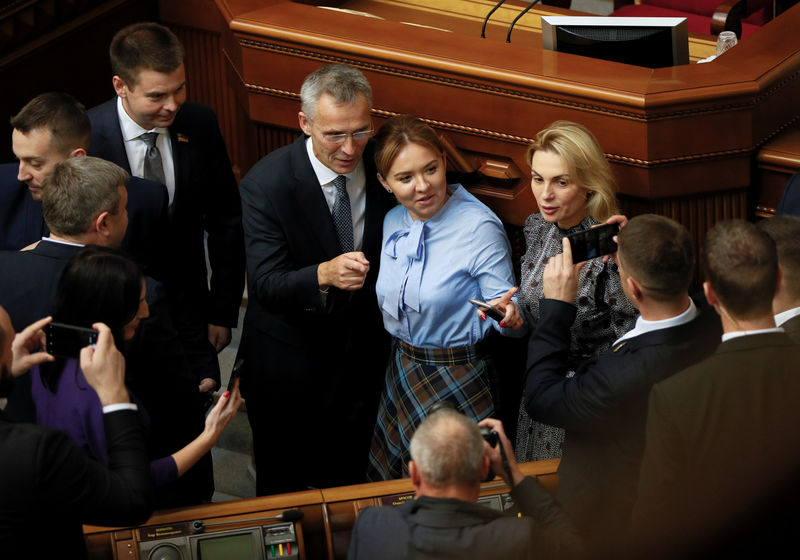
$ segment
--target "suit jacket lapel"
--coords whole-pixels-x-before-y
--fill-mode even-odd
[[[304,213],[306,222],[318,239],[328,258],[333,258],[341,254],[341,249],[333,220],[325,198],[313,169],[309,160],[305,145],[306,137],[302,136],[291,146],[291,158],[295,181],[294,190],[298,204]]]
[[[384,188],[377,181],[377,171],[374,163],[373,152],[374,145],[371,140],[364,152],[363,158],[366,180],[365,184],[366,192],[366,202],[363,250],[368,261],[376,263],[380,260],[380,253],[382,245],[382,235],[385,210],[382,199],[383,194],[380,189]]]
[[[184,191],[186,187],[190,182],[189,176],[191,153],[191,140],[190,135],[180,126],[180,122],[176,116],[176,121],[169,128],[175,179],[175,190],[173,199],[173,203],[170,207],[170,214],[172,214],[173,208],[180,207],[181,203],[175,203],[185,195]]]
[[[97,137],[103,141],[103,147],[96,146],[93,151],[97,153],[107,153],[109,157],[105,158],[115,163],[126,170],[129,173],[131,173],[130,165],[128,159],[118,114],[117,113],[117,102],[115,97],[102,105],[99,113],[101,116],[101,124],[97,127],[98,131]]]

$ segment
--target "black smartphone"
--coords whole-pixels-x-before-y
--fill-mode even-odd
[[[244,358],[239,358],[235,363],[233,367],[229,381],[227,385],[227,390],[229,391],[233,390],[236,379],[238,379],[241,373],[241,369],[244,363]]]
[[[613,224],[606,224],[595,227],[568,235],[571,246],[573,263],[578,263],[613,253],[617,251],[617,245],[613,238],[619,231],[619,225],[615,223]]]
[[[44,330],[46,337],[46,342],[47,352],[54,356],[69,358],[78,358],[82,348],[96,344],[98,336],[98,331],[90,328],[81,327],[59,323],[50,323],[45,326]]]
[[[485,313],[488,316],[499,322],[503,320],[504,314],[497,308],[488,303],[472,298],[468,301],[476,307],[482,309]]]

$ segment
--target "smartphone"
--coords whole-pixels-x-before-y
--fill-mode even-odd
[[[615,223],[613,224],[606,224],[595,227],[568,235],[572,251],[572,257],[573,263],[578,263],[608,254],[613,253],[617,251],[617,245],[612,238],[619,232],[619,225]]]
[[[48,353],[54,356],[69,358],[78,358],[82,348],[96,344],[98,336],[98,331],[90,328],[81,327],[59,323],[50,323],[45,326],[44,330],[46,337],[46,348]]]
[[[488,303],[475,299],[469,299],[469,302],[478,308],[482,309],[485,313],[488,316],[499,322],[503,320],[504,314],[497,308]]]
[[[235,381],[239,378],[241,373],[241,369],[244,363],[244,358],[239,358],[235,363],[233,367],[229,381],[227,387],[227,391],[232,391],[234,387]]]

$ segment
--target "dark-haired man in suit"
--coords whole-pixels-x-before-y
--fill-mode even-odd
[[[216,354],[231,341],[231,329],[237,325],[244,281],[244,258],[240,199],[234,175],[214,112],[206,106],[186,101],[186,84],[183,47],[171,31],[159,24],[144,22],[125,27],[114,36],[109,49],[116,97],[88,111],[93,126],[90,154],[113,162],[134,175],[163,182],[169,193],[169,230],[164,239],[170,258],[170,270],[166,280],[175,319],[188,348],[196,352],[196,373],[201,391],[210,391],[219,385],[220,377]],[[207,275],[204,238],[206,234],[211,271],[210,288]]]
[[[641,315],[632,330],[615,342],[610,350],[583,362],[572,377],[566,376],[571,327],[577,312],[574,303],[580,264],[573,265],[569,241],[565,239],[564,252],[550,259],[543,276],[545,298],[541,301],[542,316],[529,342],[527,378],[523,402],[531,417],[550,425],[566,428],[564,451],[559,470],[559,499],[592,546],[613,547],[599,556],[614,556],[619,553],[617,538],[625,533],[635,498],[638,473],[643,454],[647,396],[653,384],[708,356],[718,344],[721,329],[718,317],[704,302],[695,303],[687,294],[695,263],[693,242],[686,228],[667,217],[645,214],[632,218],[618,235],[619,249],[614,257],[619,269],[623,290]]]
[[[44,182],[42,209],[50,234],[29,251],[0,251],[0,304],[6,308],[13,323],[18,329],[51,312],[51,302],[63,270],[70,258],[82,247],[89,244],[118,249],[129,222],[126,211],[127,190],[124,185],[129,176],[120,166],[101,159],[87,156],[66,159],[55,165]],[[205,412],[185,351],[172,325],[166,306],[164,289],[160,283],[148,278],[146,295],[150,317],[142,321],[133,340],[127,343],[127,384],[149,413],[151,432],[148,441],[151,457],[159,458],[175,452],[197,436],[203,429]],[[159,507],[174,507],[208,501],[213,493],[213,477],[211,457],[207,454],[173,484],[159,490]],[[7,411],[17,419],[32,422],[36,421],[35,408],[30,396],[30,381],[25,385],[26,376],[21,378],[10,396]]]
[[[50,233],[41,214],[42,185],[57,163],[67,158],[86,155],[90,140],[90,121],[82,104],[68,94],[57,92],[47,92],[39,95],[26,104],[10,121],[13,128],[11,146],[20,163],[0,165],[0,250],[19,250],[37,242]],[[121,248],[137,260],[147,274],[160,279],[164,272],[164,254],[159,248],[166,233],[167,221],[167,193],[164,185],[143,179],[132,177],[127,180],[129,225]]]
[[[800,348],[776,325],[771,307],[780,278],[776,245],[766,233],[743,219],[718,222],[707,236],[704,249],[705,295],[720,317],[724,332],[721,343],[711,356],[655,385],[649,397],[646,444],[633,519],[638,548],[633,550],[635,557],[793,557],[799,552],[796,536],[800,498],[800,415],[796,399],[800,392]]]
[[[294,142],[267,155],[252,168],[241,184],[249,284],[249,297],[239,355],[246,360],[241,380],[253,432],[258,495],[361,482],[365,480],[367,456],[389,349],[375,295],[384,214],[394,203],[379,185],[369,141],[373,126],[370,112],[372,96],[370,85],[359,71],[343,64],[320,68],[306,78],[301,89],[302,108],[297,118],[304,135]]]

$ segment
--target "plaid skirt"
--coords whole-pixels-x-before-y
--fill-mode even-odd
[[[410,440],[416,428],[432,405],[440,401],[448,401],[468,416],[477,421],[491,416],[495,411],[489,382],[492,365],[489,359],[475,345],[443,349],[431,349],[414,347],[396,338],[393,343],[393,357],[388,366],[370,451],[367,478],[371,481],[407,477]]]

